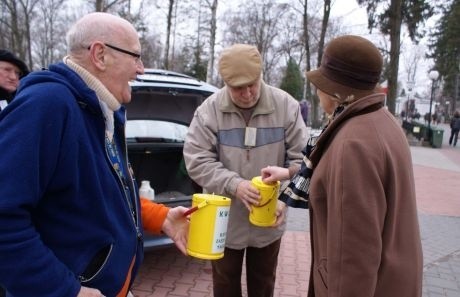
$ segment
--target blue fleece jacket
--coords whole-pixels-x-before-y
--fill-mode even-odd
[[[15,99],[0,115],[0,235],[0,281],[13,296],[77,296],[81,285],[100,289],[105,296],[115,296],[123,286],[132,260],[136,257],[133,273],[133,278],[142,259],[142,238],[138,200],[135,182],[130,175],[124,182],[118,177],[105,150],[105,123],[96,95],[75,72],[62,63],[49,66],[49,70],[34,72],[24,79]],[[115,134],[121,147],[125,166],[127,166],[124,136],[125,110],[121,108],[115,115]],[[124,185],[131,191],[131,198],[125,194]]]

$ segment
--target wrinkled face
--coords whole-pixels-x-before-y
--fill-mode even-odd
[[[19,80],[21,73],[20,69],[15,65],[11,63],[4,61],[0,61],[0,87],[6,90],[7,92],[12,93],[17,89],[19,84]]]
[[[122,105],[131,101],[131,89],[129,85],[129,81],[135,80],[137,74],[144,74],[144,67],[140,56],[141,48],[136,32],[128,32],[132,34],[122,37],[116,41],[110,41],[103,43],[104,49],[107,56],[106,63],[106,71],[103,79],[101,79],[106,87]]]
[[[317,89],[317,96],[319,97],[320,105],[324,111],[325,112],[330,115],[334,112],[335,108],[338,106],[338,102],[336,100],[332,99],[333,97],[326,93],[325,93],[319,89]]]
[[[241,108],[250,108],[256,105],[258,101],[260,93],[261,81],[259,78],[257,81],[252,84],[243,86],[236,87],[232,87],[228,86],[230,93],[231,98],[234,104]]]

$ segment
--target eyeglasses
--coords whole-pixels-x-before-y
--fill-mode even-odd
[[[125,54],[127,54],[131,56],[137,58],[135,59],[140,59],[141,57],[141,55],[127,50],[123,49],[120,48],[107,43],[104,43],[104,45],[110,48]]]
[[[102,43],[106,46],[112,49],[117,51],[131,56],[135,58],[137,62],[141,60],[141,55],[137,53],[132,52],[118,47],[112,45],[107,43]],[[87,49],[89,50],[91,46],[90,44]]]

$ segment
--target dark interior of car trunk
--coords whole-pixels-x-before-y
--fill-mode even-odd
[[[160,140],[146,139],[133,139],[128,144],[129,160],[133,168],[135,177],[139,187],[142,180],[149,180],[151,186],[155,192],[155,201],[171,206],[190,204],[191,195],[202,191],[200,187],[190,179],[186,171],[183,159],[183,143],[168,143]],[[142,119],[149,120],[159,120],[179,123],[189,126],[196,109],[210,93],[183,88],[157,88],[145,86],[132,88],[132,101],[126,105],[128,120]]]
[[[129,151],[129,159],[132,166],[139,187],[142,180],[149,180],[152,187],[155,191],[155,199],[166,204],[173,198],[179,198],[201,192],[200,187],[190,179],[187,173],[183,159],[182,149],[182,145],[175,147],[168,147],[162,148],[154,147],[140,146],[135,148],[131,147]]]

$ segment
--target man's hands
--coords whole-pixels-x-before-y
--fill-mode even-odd
[[[182,206],[178,206],[170,209],[164,222],[162,227],[162,231],[169,237],[173,240],[178,249],[185,255],[187,255],[186,247],[187,245],[189,225],[189,220],[184,214],[188,209]]]
[[[282,201],[278,200],[277,203],[276,216],[276,220],[274,224],[270,227],[277,227],[284,223],[286,220],[286,216],[288,208],[287,208],[285,203]]]
[[[246,207],[250,212],[251,210],[251,205],[258,205],[260,200],[260,194],[257,188],[253,187],[251,182],[247,180],[244,180],[238,184],[235,196],[242,201],[242,202]]]

